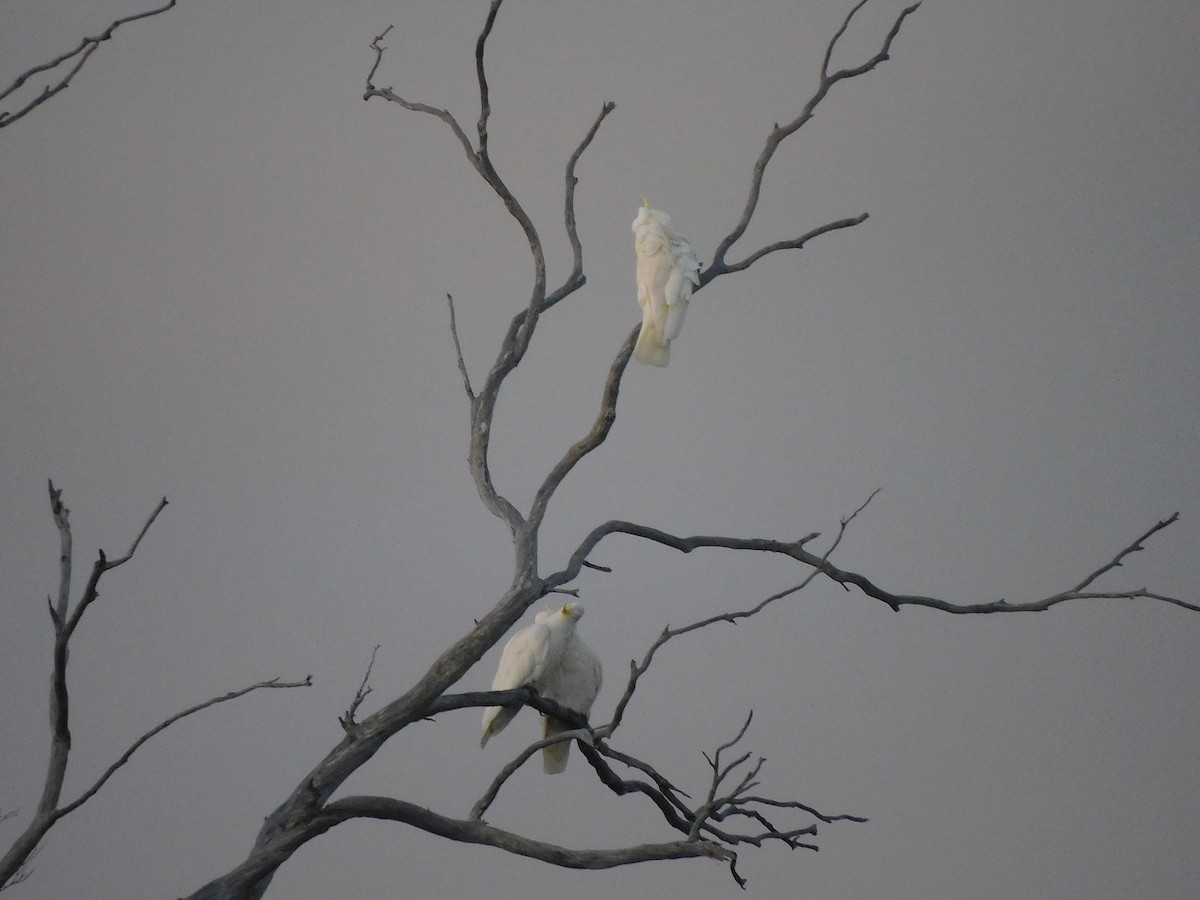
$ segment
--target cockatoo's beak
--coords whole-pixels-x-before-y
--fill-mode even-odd
[[[649,202],[645,195],[641,195],[641,198],[644,208],[650,208]]]

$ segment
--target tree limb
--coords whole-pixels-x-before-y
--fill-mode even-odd
[[[55,626],[51,699],[51,748],[41,797],[30,822],[0,859],[0,890],[29,877],[27,865],[41,840],[55,823],[90,800],[144,743],[176,722],[211,706],[235,699],[258,689],[299,687],[311,684],[311,676],[300,682],[281,682],[277,679],[258,683],[208,700],[173,715],[137,738],[124,753],[106,769],[98,779],[73,802],[59,807],[71,748],[67,678],[69,643],[86,609],[98,596],[98,584],[103,574],[126,563],[132,558],[149,529],[168,502],[164,496],[147,519],[124,556],[109,561],[101,549],[83,594],[68,618],[70,590],[72,543],[68,509],[63,502],[61,491],[49,481],[51,511],[60,536],[60,586],[58,603],[50,606]]]
[[[470,401],[474,402],[476,396],[473,391],[458,335],[454,301],[451,294],[447,293],[450,321],[450,328],[456,355],[457,363],[463,382],[465,391]]]
[[[18,90],[32,77],[42,72],[50,71],[68,60],[78,57],[69,72],[55,85],[46,84],[42,92],[15,113],[0,111],[0,128],[13,124],[37,107],[68,87],[75,76],[83,67],[91,55],[101,43],[110,39],[117,28],[126,23],[158,15],[174,7],[178,0],[169,0],[164,6],[125,17],[114,21],[106,30],[96,37],[84,37],[76,48],[62,54],[51,61],[32,67],[17,77],[9,87],[0,92],[0,102]]]
[[[97,793],[114,773],[126,763],[139,748],[151,739],[178,721],[210,707],[236,699],[255,691],[265,689],[286,689],[312,686],[312,676],[308,675],[301,681],[285,682],[275,678],[260,682],[214,697],[174,714],[142,735],[114,762],[105,771],[92,786],[71,803],[57,811],[56,818],[61,818],[81,806]]]
[[[1200,605],[1140,588],[1128,590],[1082,592],[1078,590],[1069,590],[1040,599],[1021,603],[1010,603],[1003,599],[985,603],[960,604],[920,595],[895,594],[878,587],[863,575],[839,568],[804,549],[804,545],[812,536],[793,542],[764,539],[750,539],[708,535],[680,537],[646,526],[619,520],[611,520],[593,529],[572,555],[566,568],[546,578],[547,586],[556,586],[573,580],[578,574],[586,557],[604,537],[613,534],[630,534],[687,553],[697,549],[717,547],[738,550],[748,550],[785,555],[813,568],[845,588],[856,587],[865,595],[883,602],[895,611],[904,606],[919,606],[956,614],[987,614],[1001,612],[1027,612],[1044,611],[1058,604],[1072,600],[1119,599],[1147,598],[1176,605],[1200,613]],[[1177,520],[1178,512],[1149,529],[1139,542]],[[1110,563],[1086,579],[1085,584],[1114,566]],[[1120,557],[1141,547],[1135,546],[1121,553]]]
[[[739,262],[727,265],[724,257],[747,230],[760,198],[765,171],[779,145],[808,122],[832,86],[839,81],[865,74],[889,57],[890,48],[905,19],[920,6],[919,2],[904,9],[896,19],[879,52],[860,66],[829,73],[829,64],[834,48],[848,27],[852,18],[868,0],[861,0],[850,12],[827,46],[821,69],[818,87],[794,120],[782,126],[775,124],[753,166],[748,197],[740,220],[719,243],[709,267],[700,273],[700,289],[718,276],[745,269],[765,255],[784,249],[798,249],[814,237],[829,231],[855,226],[866,220],[867,214],[830,223],[812,230],[798,238],[773,243],[751,254]]]

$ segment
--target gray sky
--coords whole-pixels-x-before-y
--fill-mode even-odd
[[[123,550],[163,493],[171,502],[131,564],[107,577],[72,649],[72,797],[143,731],[183,706],[264,678],[314,676],[312,689],[253,696],[182,723],[143,750],[103,793],[52,831],[20,897],[178,897],[241,861],[262,818],[331,746],[374,644],[381,643],[366,711],[399,694],[509,583],[511,544],[479,502],[465,466],[467,412],[448,334],[444,293],[455,294],[467,365],[481,379],[508,318],[526,302],[531,267],[520,234],[439,121],[361,97],[373,34],[394,22],[378,83],[476,120],[472,51],[486,3],[183,3],[169,14],[122,28],[64,94],[0,135],[0,611],[0,807],[33,810],[45,764],[51,629],[42,598],[55,587],[57,544],[44,485],[53,476],[72,510],[80,579],[98,548]],[[1200,177],[1200,8],[1193,2],[925,2],[876,73],[836,87],[813,121],[778,152],[744,250],[867,210],[870,220],[717,282],[697,296],[668,370],[629,369],[614,434],[556,497],[543,539],[542,566],[552,571],[595,523],[619,516],[677,532],[789,538],[824,532],[881,486],[834,558],[886,588],[966,602],[1034,599],[1070,587],[1174,509],[1183,517],[1105,582],[1195,599],[1200,473]],[[750,898],[1192,897],[1200,880],[1198,617],[1171,605],[1109,601],[1024,616],[969,618],[886,606],[819,584],[752,621],[673,642],[659,656],[616,742],[696,794],[706,785],[703,757],[756,711],[745,748],[766,757],[763,791],[872,820],[820,828],[820,854],[771,848],[741,854]],[[751,164],[773,122],[791,119],[813,90],[823,48],[851,2],[506,3],[490,42],[493,159],[543,230],[556,283],[570,262],[558,222],[563,163],[606,99],[619,104],[580,165],[578,201],[588,286],[550,314],[500,402],[493,439],[496,482],[519,504],[594,414],[603,372],[636,319],[630,225],[642,193],[671,215],[704,260],[741,213]],[[344,826],[310,844],[278,873],[272,897],[741,896],[722,867],[699,860],[578,874],[378,823]],[[593,556],[615,571],[581,578],[585,634],[609,672],[593,717],[609,715],[627,666],[662,628],[753,603],[800,580],[783,562],[716,551],[686,555],[614,539]],[[527,712],[482,752],[473,710],[406,730],[346,790],[392,794],[460,816],[537,726]],[[562,778],[521,772],[490,811],[491,823],[575,847],[673,839],[648,803],[609,795],[576,759]],[[0,5],[0,74],[7,80],[139,6],[72,2]],[[903,3],[875,0],[847,35],[834,65],[853,65],[874,52]],[[497,650],[461,686],[488,686]]]

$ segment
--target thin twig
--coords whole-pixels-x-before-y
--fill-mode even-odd
[[[1152,535],[1177,521],[1180,514],[1176,511],[1167,518],[1156,523],[1127,547],[1122,550],[1110,561],[1087,576],[1070,590],[1077,595],[1101,576],[1114,568],[1122,566],[1125,557],[1135,552],[1140,552],[1145,548],[1141,545]]]
[[[179,712],[160,723],[137,739],[115,762],[111,764],[92,786],[73,802],[59,809],[56,818],[60,818],[70,813],[86,802],[99,791],[111,776],[126,763],[139,748],[152,738],[180,720],[210,707],[233,700],[260,689],[285,689],[312,686],[312,675],[307,675],[302,681],[284,682],[276,678],[254,684],[210,699]]]
[[[473,805],[469,816],[470,820],[481,820],[483,815],[495,799],[504,783],[531,757],[540,750],[556,744],[574,740],[578,740],[590,745],[592,741],[592,735],[589,728],[579,728],[561,732],[535,741],[526,747],[501,769],[485,792]]]
[[[447,293],[450,321],[450,328],[457,359],[457,363],[463,382],[466,393],[470,401],[474,402],[475,398],[462,350],[457,329],[455,307],[452,295]]]
[[[349,733],[356,727],[355,714],[358,708],[372,690],[368,683],[377,653],[381,646],[377,644],[373,649],[366,670],[349,707],[343,715],[338,717],[339,723],[345,731]]]

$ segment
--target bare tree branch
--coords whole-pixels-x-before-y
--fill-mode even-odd
[[[32,67],[17,77],[11,85],[0,93],[1,102],[18,90],[31,78],[40,73],[52,70],[71,59],[75,59],[74,66],[54,85],[47,84],[40,93],[15,113],[0,111],[0,128],[13,124],[37,107],[68,87],[75,76],[83,67],[93,52],[105,41],[109,40],[118,27],[126,23],[158,15],[174,7],[178,0],[170,0],[164,6],[115,20],[106,30],[96,37],[84,37],[76,48],[65,53],[48,62]]]
[[[475,399],[458,334],[454,301],[451,294],[447,292],[450,320],[450,328],[456,355],[457,363],[463,382],[465,391],[470,401],[474,402]]]
[[[80,795],[78,799],[57,811],[57,819],[65,816],[86,802],[97,793],[115,772],[123,766],[142,745],[178,721],[210,707],[236,699],[255,691],[265,689],[286,689],[312,686],[312,675],[307,675],[303,680],[288,682],[275,678],[260,682],[214,697],[174,714],[142,735],[113,763],[106,770],[89,789]]]
[[[759,156],[753,165],[749,192],[741,218],[731,231],[719,243],[709,267],[700,274],[700,289],[718,276],[746,269],[763,256],[784,249],[799,249],[809,240],[829,231],[855,226],[866,220],[867,214],[841,220],[816,228],[797,238],[773,243],[751,254],[739,262],[727,264],[724,257],[746,231],[759,201],[765,171],[779,145],[811,119],[817,107],[836,82],[867,73],[889,57],[890,48],[905,19],[920,6],[919,2],[904,9],[896,19],[879,52],[860,66],[829,73],[829,63],[835,47],[855,14],[868,0],[861,0],[851,11],[828,44],[822,65],[818,87],[797,117],[785,125],[774,125]]]
[[[878,587],[863,575],[839,568],[805,550],[803,546],[812,536],[791,543],[769,539],[749,539],[707,535],[680,537],[646,526],[619,520],[611,520],[593,529],[573,554],[566,568],[545,579],[547,585],[554,586],[571,581],[577,576],[587,556],[604,537],[617,533],[643,538],[686,553],[701,548],[717,547],[738,550],[748,550],[785,555],[813,568],[845,588],[856,587],[864,594],[880,601],[897,611],[903,606],[919,606],[956,614],[987,614],[1001,612],[1027,612],[1042,611],[1069,600],[1123,599],[1145,598],[1173,604],[1200,613],[1200,605],[1140,588],[1099,592],[1065,591],[1042,599],[1019,603],[1010,603],[1003,599],[986,603],[961,604],[919,595],[894,594]],[[1149,530],[1140,540],[1177,520],[1176,513]]]
[[[30,822],[0,860],[0,890],[28,878],[28,864],[41,840],[55,823],[91,799],[108,781],[145,743],[176,722],[209,707],[232,700],[259,689],[300,687],[311,685],[311,675],[301,682],[265,681],[210,699],[174,714],[142,735],[86,790],[73,802],[59,807],[71,746],[67,668],[70,640],[88,606],[98,598],[98,584],[103,574],[128,562],[134,555],[146,534],[169,501],[164,497],[148,517],[124,556],[111,561],[100,551],[82,596],[68,617],[69,608],[72,547],[69,512],[62,499],[62,492],[49,481],[51,511],[60,536],[60,593],[57,605],[51,603],[50,608],[55,627],[51,700],[51,747],[42,796]]]
[[[577,740],[589,745],[593,741],[590,729],[584,727],[562,732],[535,741],[526,747],[501,769],[485,792],[472,807],[469,817],[472,820],[481,820],[485,812],[495,799],[504,783],[531,757],[539,751],[549,746],[571,740]]]
[[[1157,532],[1169,526],[1179,519],[1179,513],[1175,512],[1167,518],[1158,522],[1128,546],[1122,550],[1109,562],[1086,577],[1071,590],[1076,593],[1081,592],[1105,573],[1117,567],[1122,566],[1125,557],[1135,552],[1139,552],[1145,549],[1142,545],[1147,539]]]
[[[529,857],[563,867],[579,869],[602,869],[660,860],[702,857],[725,861],[730,860],[730,852],[719,844],[705,840],[639,845],[613,850],[573,850],[534,840],[496,828],[478,820],[455,820],[437,814],[423,807],[386,797],[348,797],[329,804],[313,825],[324,829],[351,818],[374,818],[405,822],[423,830],[455,841],[490,845],[514,854]]]
[[[524,233],[534,262],[534,284],[527,307],[513,318],[494,364],[477,396],[472,396],[472,439],[469,459],[479,494],[487,507],[507,524],[515,537],[522,528],[527,535],[533,533],[515,507],[495,489],[488,462],[491,422],[500,389],[505,379],[524,357],[541,313],[580,287],[585,281],[582,270],[582,247],[578,237],[574,211],[576,178],[575,169],[579,159],[592,141],[602,122],[615,107],[612,102],[605,103],[596,119],[568,161],[565,178],[564,220],[573,255],[572,271],[562,286],[548,298],[546,294],[546,263],[540,238],[532,220],[498,173],[488,153],[488,124],[491,112],[489,89],[484,61],[486,45],[502,0],[493,0],[475,48],[476,72],[480,98],[480,115],[477,123],[478,149],[474,147],[453,115],[446,110],[401,98],[391,87],[380,89],[373,83],[384,49],[382,39],[391,29],[391,25],[378,35],[371,45],[376,57],[368,76],[364,100],[380,97],[410,110],[434,115],[447,123],[459,140],[472,165],[503,202]]]
[[[629,363],[639,330],[635,328],[627,337],[610,367],[604,387],[600,411],[590,431],[573,445],[552,469],[536,493],[528,519],[529,526],[535,528],[540,526],[550,499],[557,488],[578,462],[603,443],[615,422],[621,379]]]
[[[381,646],[377,644],[373,649],[365,673],[352,701],[346,712],[337,719],[345,732],[351,732],[356,726],[355,715],[358,708],[372,690],[368,683],[377,653]]]
[[[544,311],[584,284],[585,278],[583,274],[582,247],[578,234],[575,216],[575,190],[579,180],[575,174],[576,166],[583,153],[591,143],[605,118],[617,107],[613,101],[606,101],[589,130],[568,160],[565,177],[564,222],[568,239],[572,249],[573,261],[571,272],[561,287],[545,300],[542,309]]]

